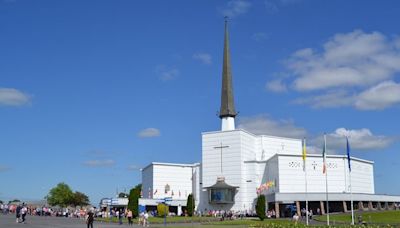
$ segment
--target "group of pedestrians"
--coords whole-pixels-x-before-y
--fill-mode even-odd
[[[26,223],[26,217],[28,209],[27,208],[25,204],[23,203],[22,205],[18,205],[16,208],[15,213],[16,211],[16,223]]]

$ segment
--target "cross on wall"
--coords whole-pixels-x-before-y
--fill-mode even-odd
[[[220,167],[221,175],[223,174],[222,163],[222,155],[223,149],[228,148],[230,147],[228,146],[223,146],[222,142],[221,141],[220,146],[214,147],[214,149],[220,149]]]
[[[316,169],[317,165],[317,164],[314,160],[312,164],[314,171]]]

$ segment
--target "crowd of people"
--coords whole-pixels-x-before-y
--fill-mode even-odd
[[[10,214],[15,214],[17,224],[18,223],[26,223],[26,215],[35,216],[48,216],[61,217],[78,218],[86,221],[88,227],[93,223],[94,217],[98,217],[101,213],[98,209],[94,208],[64,208],[56,207],[40,206],[28,205],[25,203],[14,202],[9,204],[1,203],[0,206],[0,212],[5,215]]]

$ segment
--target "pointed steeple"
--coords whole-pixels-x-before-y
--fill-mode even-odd
[[[225,33],[224,44],[223,61],[222,80],[221,103],[220,111],[219,116],[221,119],[225,119],[229,117],[230,117],[234,118],[237,114],[235,110],[233,93],[232,80],[232,76],[230,58],[229,38],[228,29],[228,24],[227,17],[225,17]]]

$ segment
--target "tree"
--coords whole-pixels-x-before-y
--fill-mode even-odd
[[[63,207],[65,207],[71,205],[74,199],[74,194],[71,189],[67,184],[63,183],[59,183],[58,185],[50,190],[48,195],[45,197],[50,205],[53,206],[57,205]]]
[[[18,199],[14,199],[8,202],[10,203],[8,204],[13,203],[17,203],[22,202]]]
[[[76,207],[77,206],[86,206],[90,204],[89,197],[85,194],[81,192],[77,191],[76,191],[73,196],[72,202],[70,202],[70,204]]]
[[[139,184],[130,190],[130,192],[128,198],[129,199],[128,204],[128,209],[132,211],[133,217],[134,218],[136,218],[138,216],[139,212],[139,206],[138,202],[140,197],[141,187],[143,185]]]
[[[118,194],[118,197],[121,198],[127,198],[128,196],[128,194],[122,192]]]
[[[3,204],[3,202],[4,201],[0,200],[0,204]]]
[[[258,196],[256,206],[256,211],[257,215],[260,219],[262,221],[264,220],[266,216],[265,212],[266,208],[265,203],[265,195],[262,195],[262,194]]]
[[[194,199],[192,194],[189,194],[187,200],[187,212],[189,216],[193,216],[194,208],[195,204],[194,206]]]

